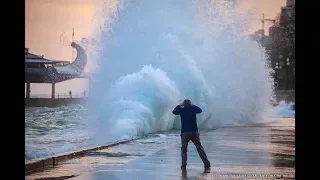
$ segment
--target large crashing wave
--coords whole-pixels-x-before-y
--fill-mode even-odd
[[[133,0],[131,1],[118,1],[118,11],[112,17],[112,23],[106,23],[105,31],[101,32],[99,52],[99,70],[92,83],[91,100],[90,104],[92,114],[96,115],[92,122],[97,139],[101,138],[106,141],[137,136],[152,132],[166,130],[180,127],[179,118],[171,113],[173,108],[185,98],[189,98],[204,110],[198,117],[199,128],[212,128],[239,123],[249,123],[263,119],[263,115],[272,94],[272,81],[269,76],[270,70],[267,66],[264,49],[248,37],[243,35],[245,28],[246,17],[235,11],[236,3],[232,1],[217,0],[213,1],[207,0],[190,1],[182,0],[163,0],[159,1],[141,0]]]

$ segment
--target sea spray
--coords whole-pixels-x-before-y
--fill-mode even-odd
[[[261,120],[268,105],[272,92],[272,82],[266,60],[264,49],[243,33],[246,28],[246,16],[242,15],[235,11],[236,3],[231,1],[217,0],[201,0],[197,1],[171,0],[151,1],[147,0],[118,1],[121,6],[112,17],[112,24],[107,22],[99,38],[98,62],[99,66],[98,72],[92,80],[92,86],[90,104],[91,112],[94,116],[92,123],[95,133],[95,142],[100,143],[133,137],[148,133],[180,127],[179,118],[171,113],[172,109],[184,99],[188,98],[203,109],[203,113],[198,116],[199,127],[209,129],[239,123],[250,123]]]

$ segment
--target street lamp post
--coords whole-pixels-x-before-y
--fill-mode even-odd
[[[281,53],[279,56],[279,59],[277,63],[278,63],[278,71],[282,71],[281,70],[283,66],[283,61],[282,63],[283,59],[282,61],[283,57],[283,56]],[[284,85],[283,84],[283,77],[282,75],[278,81],[279,83],[279,88],[281,88],[282,89]]]
[[[286,60],[285,64],[286,66],[285,71],[286,69],[286,79],[285,82],[286,80],[285,85],[285,91],[287,91],[288,85],[288,69],[290,65],[290,61],[289,56]]]
[[[280,62],[276,62],[275,71],[275,80],[277,85],[276,86],[277,88],[278,84],[278,70],[282,69],[282,66],[278,63]]]

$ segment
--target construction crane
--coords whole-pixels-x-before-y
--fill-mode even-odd
[[[261,21],[261,28],[263,31],[264,33],[265,27],[265,21],[272,22],[274,25],[276,20],[274,19],[266,19],[264,15],[264,13],[262,13],[262,19],[254,19],[252,20],[257,20]]]

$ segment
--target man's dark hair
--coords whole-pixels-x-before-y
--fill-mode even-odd
[[[185,99],[184,102],[186,104],[190,104],[192,102],[188,99]]]

